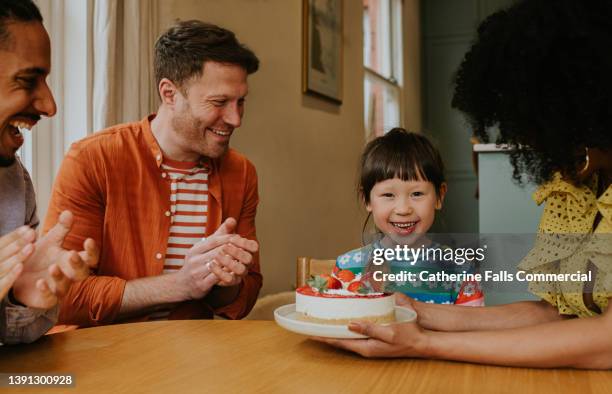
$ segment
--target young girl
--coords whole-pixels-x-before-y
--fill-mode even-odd
[[[484,297],[477,282],[469,281],[458,282],[422,280],[419,275],[423,270],[433,274],[442,270],[448,274],[474,271],[474,266],[468,263],[459,265],[452,261],[444,262],[420,257],[387,259],[383,265],[376,265],[374,259],[382,249],[395,250],[396,246],[423,249],[446,249],[441,245],[428,239],[425,235],[433,224],[436,210],[441,209],[446,191],[443,165],[439,152],[425,136],[396,128],[368,143],[362,156],[359,183],[359,193],[379,233],[380,239],[361,248],[347,252],[337,258],[335,271],[347,270],[356,275],[362,273],[365,285],[388,291],[399,291],[419,301],[441,304],[456,304],[480,306],[484,304]],[[381,275],[383,271],[387,273],[408,275],[412,273],[412,279],[392,282],[381,282]],[[375,276],[374,271],[381,271]]]
[[[604,43],[612,43],[612,2],[608,0],[520,0],[488,17],[478,28],[478,34],[455,75],[455,89],[451,105],[465,114],[477,136],[484,140],[494,125],[497,132],[496,142],[510,145],[509,155],[516,181],[526,175],[540,185],[534,196],[538,204],[546,204],[538,231],[558,239],[542,248],[535,248],[520,264],[520,268],[536,273],[566,274],[578,270],[592,274],[591,280],[555,283],[551,281],[532,282],[532,291],[542,299],[480,308],[459,308],[452,305],[432,305],[399,298],[398,303],[414,307],[419,321],[386,326],[354,323],[348,327],[354,332],[370,334],[367,340],[326,339],[329,344],[370,357],[407,357],[430,358],[498,365],[538,368],[567,367],[612,370],[612,254],[610,250],[612,230],[612,95],[612,52]],[[586,241],[576,247],[558,241],[569,234],[584,235]],[[611,376],[599,372],[597,376]]]

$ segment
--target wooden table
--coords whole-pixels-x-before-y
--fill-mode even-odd
[[[484,366],[462,363],[422,360],[370,360],[332,348],[284,330],[271,321],[167,321],[118,325],[86,329],[46,336],[34,344],[0,348],[0,372],[61,372],[74,374],[76,388],[1,388],[4,393],[34,392],[91,393],[127,393],[250,392],[313,393],[359,392],[388,393],[392,392],[415,393],[475,393],[482,392],[533,394],[554,393],[610,393],[612,389],[612,371],[544,370]]]

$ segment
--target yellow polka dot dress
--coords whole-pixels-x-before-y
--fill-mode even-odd
[[[546,203],[539,227],[539,233],[534,247],[519,265],[519,269],[532,273],[565,273],[588,272],[590,266],[596,278],[592,288],[594,302],[602,312],[607,308],[608,300],[612,295],[612,185],[597,199],[596,194],[597,178],[585,185],[577,186],[565,181],[557,174],[552,181],[542,186],[534,193],[533,198],[539,204]],[[585,306],[583,299],[586,283],[574,281],[539,281],[530,283],[530,291],[558,308],[560,314],[573,315],[581,317],[594,316],[596,313]],[[599,211],[603,216],[593,232],[593,225]]]

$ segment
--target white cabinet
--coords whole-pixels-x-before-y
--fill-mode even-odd
[[[520,260],[522,255],[530,249],[524,240],[531,239],[531,235],[536,233],[543,206],[537,206],[531,195],[536,188],[533,184],[517,185],[512,179],[512,167],[509,161],[508,150],[493,144],[476,144],[473,149],[478,155],[479,215],[479,233],[485,237],[490,234],[494,244],[488,245],[488,252],[491,256],[491,265],[489,269],[498,270],[516,266]],[[521,285],[518,291],[514,290],[510,292],[496,291],[494,284],[485,284],[486,303],[492,305],[514,301],[536,298],[527,292],[527,284]],[[507,261],[509,259],[518,261]]]

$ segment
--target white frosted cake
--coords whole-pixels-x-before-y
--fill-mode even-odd
[[[345,270],[336,273],[332,276],[326,275],[316,277],[306,286],[301,287],[296,290],[296,310],[302,320],[326,324],[341,325],[347,324],[351,321],[364,320],[379,323],[389,323],[395,321],[394,294],[375,292],[368,289],[362,281],[349,271]]]

